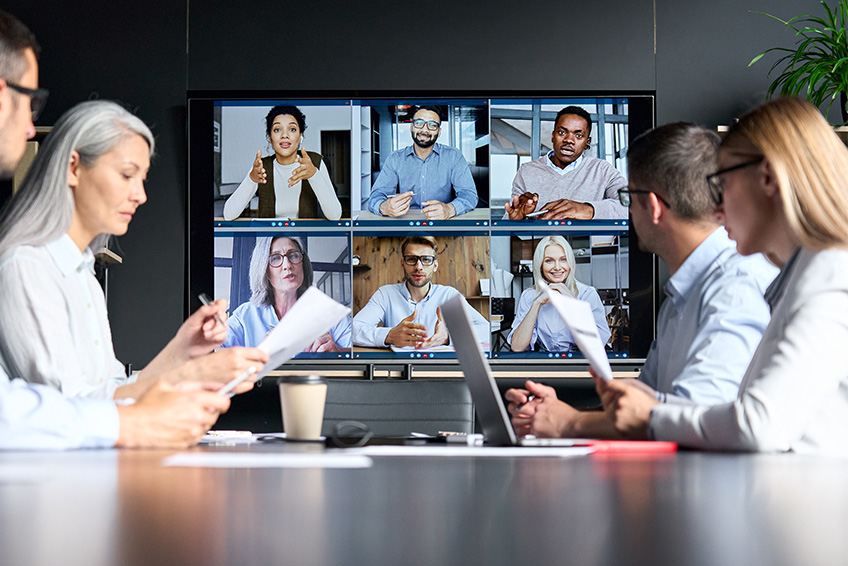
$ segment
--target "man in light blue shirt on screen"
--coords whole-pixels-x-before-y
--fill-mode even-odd
[[[476,187],[467,162],[458,149],[436,143],[441,131],[441,121],[440,108],[433,106],[421,106],[414,112],[411,128],[413,145],[394,151],[386,160],[373,186],[367,204],[368,209],[375,214],[390,217],[397,217],[405,214],[411,209],[421,209],[427,218],[433,220],[443,220],[468,212],[477,206],[478,198]]]
[[[352,325],[353,342],[354,346],[403,349],[407,348],[424,350],[449,344],[449,336],[439,307],[460,292],[452,287],[433,283],[432,278],[438,268],[435,239],[429,236],[413,236],[406,239],[401,246],[401,264],[405,274],[403,283],[387,285],[378,288],[365,306],[354,316]],[[485,345],[489,342],[490,324],[479,312],[465,304],[479,341]]]
[[[659,312],[657,334],[637,382],[666,403],[720,404],[735,400],[743,376],[770,318],[770,312],[763,295],[779,270],[760,255],[741,256],[723,228],[717,224],[706,179],[717,167],[719,137],[714,133],[691,124],[676,123],[657,128],[637,138],[628,151],[629,187],[620,191],[622,205],[629,206],[640,249],[655,253],[667,264],[671,276],[664,288],[667,297]],[[551,436],[614,438],[619,436],[607,414],[601,412],[580,412],[558,400],[552,388],[527,381],[527,390],[513,389],[506,392],[517,433]]]

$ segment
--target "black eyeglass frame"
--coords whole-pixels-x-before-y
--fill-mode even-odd
[[[30,105],[33,121],[37,120],[38,117],[46,104],[47,99],[49,95],[49,91],[45,88],[31,89],[7,80],[4,83],[11,89],[30,97]]]
[[[430,266],[434,264],[436,260],[436,255],[423,255],[419,256],[415,255],[404,255],[402,259],[405,265],[410,266],[415,266],[420,261],[423,266]]]
[[[631,206],[632,202],[630,195],[635,194],[655,194],[658,200],[669,209],[671,208],[668,202],[655,191],[641,190],[634,190],[624,187],[625,188],[618,189],[619,203],[628,208]]]
[[[439,129],[441,124],[440,122],[432,121],[427,121],[419,118],[412,120],[412,125],[417,129],[421,129],[426,126],[427,130],[431,131],[435,131]],[[435,128],[430,126],[435,125]]]
[[[270,254],[268,260],[268,264],[272,267],[278,267],[282,266],[283,262],[282,258],[286,258],[292,264],[299,264],[303,262],[304,257],[305,253],[295,250],[290,250],[284,254],[278,253],[274,253]],[[274,265],[274,261],[271,259],[276,257],[280,258],[278,265]],[[296,256],[299,259],[295,259]]]
[[[724,188],[723,184],[718,181],[721,175],[737,170],[758,164],[764,160],[764,155],[754,159],[729,167],[719,170],[712,174],[706,176],[706,178],[711,198],[716,206],[723,204],[723,196]]]

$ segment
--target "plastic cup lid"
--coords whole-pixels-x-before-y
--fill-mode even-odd
[[[283,376],[277,379],[277,384],[326,384],[326,379],[317,375],[293,375],[291,376]]]

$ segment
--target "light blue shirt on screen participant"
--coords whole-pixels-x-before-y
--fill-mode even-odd
[[[737,253],[735,242],[729,239],[724,228],[718,228],[693,251],[663,288],[667,297],[659,311],[657,337],[652,345],[639,379],[656,390],[660,400],[665,402],[686,401],[710,405],[728,402],[736,398],[742,378],[770,319],[770,310],[764,298],[765,291],[779,271],[761,255],[742,256]]]
[[[457,215],[468,212],[477,206],[478,198],[476,187],[467,162],[460,151],[455,148],[436,143],[431,152],[424,161],[416,155],[412,145],[393,152],[386,160],[372,188],[367,205],[368,209],[375,214],[380,214],[380,205],[390,196],[409,191],[415,192],[410,205],[410,209],[420,209],[425,201],[432,200],[453,204]]]
[[[567,351],[576,344],[562,318],[551,304],[544,304],[540,308],[527,350],[532,350],[537,341],[547,352],[556,352]],[[601,341],[605,344],[610,340],[611,332],[606,320],[605,308],[595,288],[577,281],[578,299],[589,303]],[[508,339],[510,343],[516,330],[526,316],[531,307],[537,292],[534,287],[523,291],[519,299],[517,311]]]
[[[415,322],[425,325],[429,334],[433,335],[438,317],[437,309],[444,303],[460,293],[454,287],[432,284],[428,294],[418,304],[413,301],[405,283],[383,285],[374,293],[368,302],[353,318],[353,342],[355,346],[372,347],[386,347],[386,338],[390,330],[411,314],[416,311]],[[477,311],[466,303],[466,309],[472,322],[478,341],[483,344],[488,344],[490,340],[490,323]]]
[[[0,450],[32,450],[112,447],[118,439],[119,419],[115,403],[111,401],[80,398],[69,398],[50,386],[29,384],[20,379],[10,380],[0,367]]]
[[[256,347],[268,333],[280,323],[273,305],[265,305],[258,307],[250,302],[246,302],[236,308],[227,321],[228,326],[227,337],[222,347],[244,346],[249,347]],[[348,315],[330,329],[329,333],[339,348],[351,348],[351,320]]]

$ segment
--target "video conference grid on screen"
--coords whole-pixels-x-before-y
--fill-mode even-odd
[[[214,293],[230,300],[230,329],[225,346],[258,344],[310,284],[351,308],[353,313],[301,353],[298,358],[387,359],[434,359],[455,357],[438,306],[457,293],[463,296],[481,345],[491,358],[582,358],[564,324],[536,290],[541,279],[560,292],[588,302],[610,358],[629,357],[629,226],[626,209],[619,205],[616,190],[626,186],[626,150],[628,142],[628,99],[542,100],[374,100],[222,101],[214,103]]]

